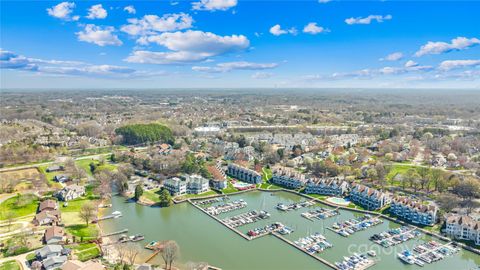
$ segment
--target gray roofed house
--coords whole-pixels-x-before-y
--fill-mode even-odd
[[[53,245],[47,245],[36,251],[36,256],[39,260],[43,260],[49,257],[61,256],[62,254],[63,248],[61,245],[57,245],[51,244]]]
[[[59,268],[68,260],[67,256],[55,256],[47,258],[43,262],[43,267],[47,270],[55,269]]]

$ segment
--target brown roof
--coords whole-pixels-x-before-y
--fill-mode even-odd
[[[84,263],[77,260],[69,260],[60,268],[63,270],[101,270],[105,269],[102,264],[101,264],[97,262]]]
[[[57,208],[57,204],[56,201],[52,200],[44,200],[46,201],[42,201],[39,206],[39,211],[42,212],[42,211],[47,209],[48,210],[55,210]]]
[[[45,230],[44,238],[45,236],[45,241],[47,241],[55,237],[63,237],[65,233],[62,227],[54,226],[50,227]]]

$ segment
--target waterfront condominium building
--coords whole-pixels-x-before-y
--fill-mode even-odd
[[[187,185],[186,181],[182,181],[180,178],[176,177],[172,178],[171,178],[164,181],[164,188],[168,190],[172,196],[182,195],[187,193]]]
[[[474,241],[475,245],[480,246],[480,221],[476,220],[468,215],[461,215],[451,214],[446,217],[446,228],[445,230],[446,234],[455,239],[463,240],[467,240]]]
[[[376,210],[381,208],[391,202],[387,194],[372,188],[360,184],[354,183],[352,186],[350,193],[350,200],[355,203],[363,207],[368,210]]]
[[[427,205],[420,201],[413,200],[406,197],[397,196],[392,199],[390,209],[390,213],[407,221],[414,224],[426,225],[431,226],[436,223],[437,219],[438,208],[433,205]]]
[[[206,192],[210,190],[209,185],[209,180],[206,179],[201,176],[197,175],[190,175],[186,177],[186,180],[187,184],[186,189],[187,193],[192,194],[198,194]]]
[[[329,178],[319,178],[311,179],[306,183],[305,193],[310,194],[316,194],[334,196],[341,197],[348,191],[349,187],[349,183],[340,179],[336,177]]]
[[[257,172],[253,170],[232,163],[228,165],[228,167],[227,171],[228,175],[242,181],[254,184],[258,184],[262,182],[262,178],[260,174]]]
[[[298,172],[293,169],[284,167],[275,167],[272,171],[272,178],[269,180],[273,183],[290,189],[297,189],[303,186],[304,186],[307,181],[307,179],[304,174]]]

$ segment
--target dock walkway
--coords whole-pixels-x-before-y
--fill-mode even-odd
[[[287,239],[279,234],[275,232],[273,232],[272,235],[283,241],[288,244],[301,251],[311,257],[333,269],[338,270],[338,268],[332,263],[324,259],[309,253],[300,247],[296,245],[291,241]]]

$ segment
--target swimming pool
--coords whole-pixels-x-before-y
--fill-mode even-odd
[[[347,199],[335,197],[330,197],[325,200],[327,201],[338,205],[347,206],[350,204],[350,201]]]

